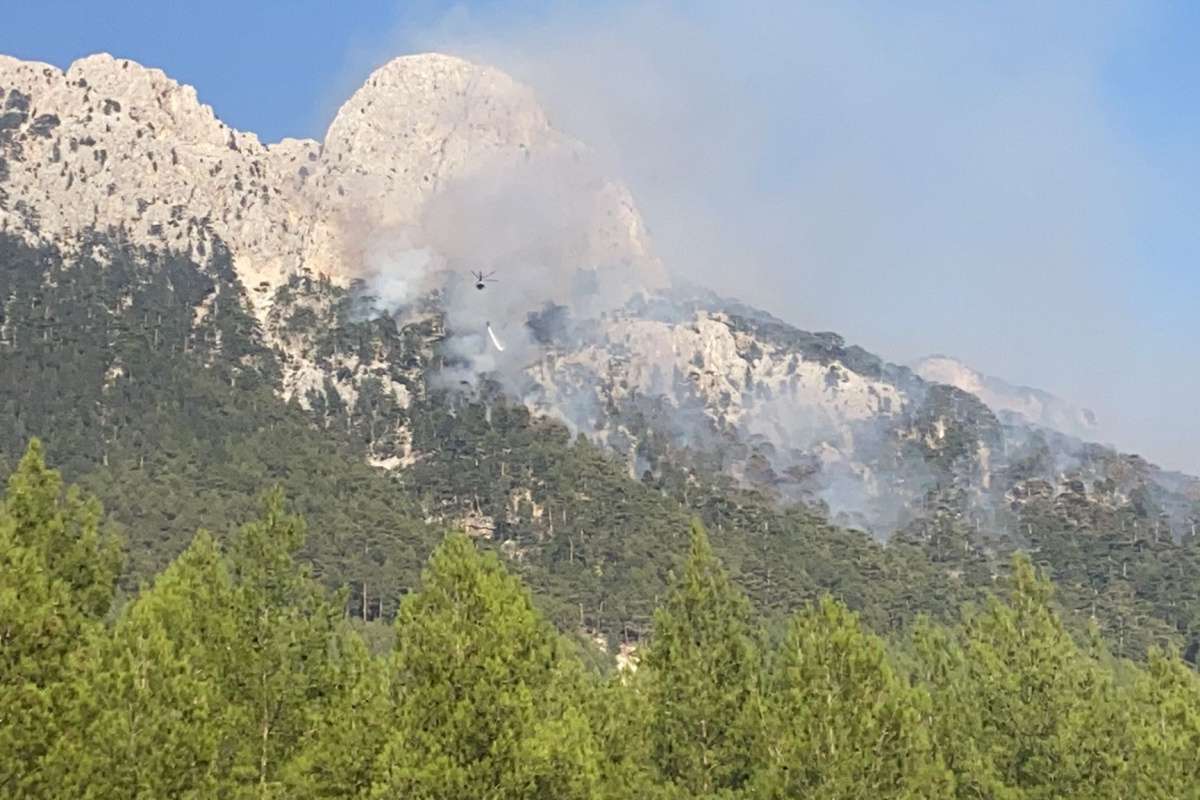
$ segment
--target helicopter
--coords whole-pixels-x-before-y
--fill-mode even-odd
[[[496,281],[492,276],[496,273],[492,272],[485,273],[481,271],[472,271],[472,275],[475,280],[475,288],[478,290],[484,290],[486,283],[491,283]]]

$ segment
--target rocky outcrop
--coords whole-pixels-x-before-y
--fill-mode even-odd
[[[1099,433],[1096,417],[1090,410],[1078,407],[1044,391],[1024,386],[1015,386],[1003,380],[982,374],[957,360],[946,356],[930,356],[914,364],[914,371],[927,381],[950,385],[975,395],[998,413],[1009,413],[1026,422],[1080,438],[1094,437]]]
[[[215,234],[231,245],[242,281],[249,286],[281,276],[301,263],[300,233],[303,215],[283,199],[283,169],[292,162],[317,158],[316,143],[286,143],[274,151],[262,145],[254,135],[231,129],[198,101],[195,90],[171,80],[163,72],[101,54],[76,61],[65,73],[51,66],[0,57],[0,101],[7,118],[0,140],[4,179],[0,184],[0,227],[21,232],[31,239],[55,242],[69,249],[78,233],[89,228],[116,228],[133,243],[188,252],[203,257],[207,241]]]
[[[268,145],[223,123],[192,89],[135,62],[102,54],[78,60],[65,71],[0,55],[0,227],[71,252],[87,228],[110,229],[133,245],[181,251],[202,264],[217,238],[224,243],[268,340],[283,356],[282,394],[302,401],[332,380],[347,402],[354,403],[360,380],[381,370],[378,361],[352,352],[336,353],[335,363],[317,364],[309,337],[295,324],[297,308],[276,309],[280,290],[299,276],[324,277],[341,286],[394,266],[394,255],[418,248],[434,262],[422,265],[423,291],[442,269],[475,270],[482,255],[502,246],[491,233],[466,252],[471,219],[488,228],[497,211],[539,201],[572,214],[554,221],[560,241],[553,259],[580,264],[621,266],[651,286],[663,284],[662,267],[652,255],[638,211],[623,186],[593,171],[585,147],[553,129],[531,91],[497,70],[436,53],[398,58],[379,68],[337,113],[323,142],[291,139]],[[537,227],[516,232],[515,259],[545,238]],[[304,313],[323,324],[337,324],[318,303]],[[401,407],[408,404],[406,387],[389,380],[387,387]]]
[[[990,379],[949,358],[926,359],[914,371],[888,364],[830,333],[808,333],[723,299],[671,293],[633,200],[622,184],[596,169],[586,147],[553,128],[531,91],[495,69],[428,53],[396,59],[378,69],[339,110],[322,142],[290,139],[268,145],[223,123],[191,88],[131,61],[96,54],[62,69],[0,56],[0,229],[70,251],[98,241],[80,233],[98,228],[137,246],[178,251],[204,265],[218,239],[227,247],[251,308],[281,365],[278,392],[309,407],[361,409],[370,461],[384,469],[404,468],[419,458],[403,416],[432,383],[457,388],[482,375],[498,376],[509,394],[606,442],[626,459],[635,478],[649,465],[647,438],[670,441],[673,448],[717,451],[713,462],[740,480],[806,499],[816,497],[859,514],[863,524],[893,525],[937,487],[952,485],[964,496],[995,504],[1021,482],[1061,484],[1068,472],[1058,455],[1081,452],[1078,440],[1045,442],[1025,429],[1034,425],[1079,436],[1095,432],[1092,415],[1041,392]],[[1088,452],[1074,459],[1128,496],[1145,475],[1112,478],[1114,459]],[[465,281],[445,284],[446,272],[502,268],[504,291],[479,293]],[[385,309],[348,309],[357,278],[387,300]],[[1196,487],[1180,478],[1180,488],[1164,489],[1185,520]],[[510,345],[502,351],[482,336],[486,325]],[[211,295],[193,309],[199,322],[215,302]],[[342,332],[374,316],[377,329]]]
[[[819,442],[839,441],[843,447],[853,447],[849,424],[899,415],[907,405],[906,394],[894,384],[857,373],[838,360],[822,361],[810,358],[792,348],[759,339],[721,312],[698,311],[691,318],[676,322],[639,318],[624,313],[606,318],[595,336],[581,346],[561,353],[552,352],[531,370],[543,393],[544,402],[551,408],[563,406],[562,391],[587,389],[618,401],[632,395],[669,397],[679,404],[690,397],[717,428],[737,427],[765,437],[781,448],[810,448]]]
[[[68,246],[76,233],[90,227],[119,228],[133,243],[172,248],[202,257],[211,236],[220,237],[231,250],[239,276],[248,289],[275,286],[300,269],[344,281],[369,270],[364,249],[380,231],[400,232],[415,242],[424,239],[435,200],[466,181],[502,176],[513,181],[543,162],[585,160],[582,146],[552,129],[530,91],[498,71],[439,54],[399,58],[378,69],[337,113],[324,142],[288,139],[270,146],[221,122],[190,86],[179,84],[160,71],[102,53],[75,62],[64,72],[52,66],[0,57],[0,227]],[[571,188],[590,203],[577,232],[582,259],[638,263],[651,272],[660,269],[650,253],[641,220],[627,192],[618,183],[590,174]],[[271,292],[254,293],[259,316],[265,315]]]

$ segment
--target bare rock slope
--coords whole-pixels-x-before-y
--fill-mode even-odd
[[[198,99],[195,89],[129,60],[97,55],[76,61],[64,72],[50,65],[0,58],[0,228],[22,231],[32,239],[69,244],[74,233],[90,227],[120,227],[134,243],[169,247],[203,256],[206,236],[218,235],[231,249],[238,272],[247,288],[275,285],[302,268],[343,280],[361,274],[365,232],[382,229],[421,230],[429,201],[444,189],[479,172],[580,151],[581,146],[552,129],[530,92],[498,71],[439,54],[399,58],[378,69],[337,113],[324,142],[288,139],[266,146],[253,134],[231,129]],[[651,261],[641,221],[626,191],[615,182],[598,180],[592,185],[594,222],[581,234],[586,247],[609,259]]]
[[[553,128],[531,91],[497,70],[436,53],[398,58],[376,70],[338,112],[322,142],[288,139],[268,145],[223,123],[192,89],[155,70],[104,54],[78,60],[67,69],[0,56],[0,229],[69,252],[88,240],[78,234],[98,228],[140,246],[180,251],[203,265],[218,238],[228,249],[252,310],[283,366],[279,392],[306,405],[353,407],[367,384],[402,410],[440,379],[429,367],[446,356],[468,375],[497,375],[510,394],[606,442],[625,456],[635,477],[655,468],[647,440],[663,433],[677,452],[709,450],[727,473],[790,496],[820,497],[867,520],[896,526],[939,487],[953,486],[995,508],[1011,484],[1035,472],[1062,488],[1069,459],[1042,457],[1047,444],[1019,428],[1029,422],[1073,434],[1091,418],[1040,393],[1008,387],[945,359],[926,361],[915,374],[842,342],[835,334],[812,334],[718,298],[688,299],[670,289],[633,199],[620,183],[595,168],[585,146]],[[343,289],[360,279],[393,300],[385,310],[405,344],[329,342],[329,332],[347,321],[335,293],[310,290],[319,274]],[[412,463],[411,436],[400,412],[377,432],[372,420],[370,458],[388,468]],[[505,266],[505,292],[445,291],[440,275]],[[527,320],[547,303],[564,303],[571,322],[539,337],[528,333]],[[1074,471],[1103,483],[1117,460],[1089,455]],[[482,333],[485,321],[498,329],[510,347],[491,349]],[[1079,450],[1080,442],[1057,441],[1052,447]],[[657,413],[661,430],[646,429]]]
[[[914,371],[928,381],[952,385],[977,396],[999,413],[1009,413],[1027,422],[1078,437],[1095,437],[1099,431],[1094,412],[1073,405],[1060,398],[1038,389],[1022,386],[1015,386],[998,378],[982,374],[956,359],[946,356],[937,355],[922,359],[914,365]]]

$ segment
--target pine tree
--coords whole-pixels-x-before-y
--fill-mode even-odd
[[[1132,731],[1135,743],[1131,796],[1173,798],[1200,796],[1200,764],[1195,756],[1200,748],[1200,678],[1192,668],[1181,660],[1156,649],[1150,654],[1147,668],[1137,676],[1127,695],[1133,707]]]
[[[616,800],[627,798],[663,798],[680,796],[658,781],[651,757],[649,734],[650,711],[646,696],[644,672],[618,674],[594,682],[587,694],[587,714],[599,753],[602,784],[599,796]]]
[[[1006,786],[998,772],[991,749],[990,732],[984,732],[985,718],[972,693],[966,655],[956,631],[933,623],[922,617],[913,629],[910,661],[914,683],[932,694],[934,706],[930,727],[938,758],[954,776],[957,798],[995,798],[999,800],[1016,800],[1020,795],[1019,790]]]
[[[813,797],[830,798],[930,798],[951,796],[953,782],[944,765],[937,759],[927,730],[932,711],[928,696],[913,688],[893,671],[883,642],[863,630],[855,614],[827,596],[795,617],[774,669],[767,701],[767,729],[758,762],[757,796],[765,798]]]
[[[71,607],[87,620],[101,620],[110,608],[121,563],[121,555],[116,537],[101,527],[103,512],[98,500],[83,497],[76,487],[69,487],[63,497],[63,482],[58,472],[47,467],[40,441],[33,439],[19,465],[8,481],[4,512],[13,524],[17,543],[34,550],[42,561],[50,579],[63,582],[68,592]]]
[[[492,553],[482,557],[468,538],[453,534],[433,554],[419,592],[404,598],[397,619],[397,643],[391,667],[396,722],[378,762],[373,798],[589,798],[594,796],[598,775],[594,742],[578,698],[581,677],[557,634],[534,609],[530,595],[515,577],[508,575]]]
[[[0,516],[0,710],[0,795],[15,798],[45,796],[50,789],[45,784],[44,759],[61,731],[70,656],[91,634],[111,605],[120,559],[115,538],[101,529],[101,508],[94,500],[84,500],[73,487],[63,498],[61,477],[45,465],[40,442],[34,439],[9,481]]]
[[[285,513],[282,493],[277,489],[267,494],[261,518],[243,526],[231,545],[228,562],[233,583],[232,614],[235,640],[227,653],[210,652],[230,707],[236,710],[236,732],[230,737],[231,759],[230,775],[244,796],[262,798],[279,796],[284,792],[283,768],[303,749],[336,696],[337,675],[332,657],[340,611],[295,559],[305,540],[303,520]]]
[[[940,745],[949,764],[956,768],[960,797],[1085,798],[1122,797],[1126,785],[1130,744],[1111,676],[1075,644],[1051,607],[1051,585],[1037,574],[1026,556],[1013,557],[1013,589],[1007,603],[993,597],[983,611],[968,616],[962,632],[962,649],[936,667],[944,673],[934,692],[936,705],[957,724],[940,726]]]
[[[393,726],[393,711],[388,685],[388,659],[371,657],[361,636],[346,624],[339,629],[333,662],[335,694],[318,721],[312,735],[285,770],[289,798],[357,798],[366,796],[372,786],[376,762]]]
[[[113,631],[98,632],[77,662],[67,728],[50,761],[59,795],[82,798],[143,798],[216,796],[229,789],[219,755],[227,729],[229,705],[221,701],[221,672],[213,668],[212,653],[225,651],[237,641],[231,613],[232,584],[214,541],[203,531],[174,563],[123,612]]]
[[[750,776],[752,750],[757,729],[762,670],[759,637],[751,622],[750,603],[732,584],[713,553],[703,526],[697,520],[692,527],[690,551],[683,572],[656,615],[651,643],[641,664],[646,673],[650,744],[657,767],[666,780],[691,794],[700,795],[741,788]]]
[[[19,798],[41,796],[38,789],[43,779],[40,762],[55,739],[55,687],[62,678],[67,654],[79,635],[80,620],[68,613],[69,600],[63,583],[47,580],[43,562],[36,550],[19,545],[11,519],[0,518],[0,696],[0,796]]]

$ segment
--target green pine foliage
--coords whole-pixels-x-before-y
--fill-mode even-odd
[[[764,740],[757,758],[756,788],[762,798],[809,796],[828,798],[934,798],[951,796],[953,776],[937,755],[929,730],[933,715],[932,702],[925,689],[912,686],[893,666],[884,641],[863,629],[855,614],[828,596],[797,615],[771,669]]]
[[[132,601],[105,635],[94,635],[72,663],[73,678],[61,718],[68,724],[46,768],[57,786],[70,787],[79,797],[162,797],[171,796],[284,797],[298,757],[326,725],[347,673],[355,672],[354,654],[366,648],[359,639],[346,646],[339,604],[317,585],[293,556],[303,543],[304,523],[284,512],[281,494],[268,493],[260,518],[247,524],[235,535],[228,553],[223,553],[212,537],[203,531],[154,584]]]
[[[200,532],[157,578],[126,598],[116,596],[117,548],[97,502],[63,486],[35,441],[15,468],[0,508],[0,794],[16,798],[495,798],[858,798],[1180,798],[1200,795],[1200,676],[1180,657],[1155,648],[1141,664],[1111,653],[1097,632],[1077,637],[1053,599],[1053,586],[1025,557],[1014,557],[1005,589],[946,621],[921,620],[903,640],[877,635],[844,603],[825,594],[790,617],[780,637],[767,637],[752,604],[720,561],[702,524],[693,522],[688,553],[663,596],[631,669],[603,668],[580,652],[585,637],[567,637],[541,612],[530,590],[496,553],[463,534],[451,534],[434,550],[418,587],[403,597],[389,637],[348,613],[349,604],[316,581],[303,557],[307,528],[276,489],[267,493],[256,516],[225,537]]]
[[[935,706],[946,710],[934,731],[946,762],[958,777],[958,797],[1084,798],[1121,797],[1128,784],[1128,767],[1132,754],[1114,675],[1073,639],[1051,605],[1051,586],[1024,556],[1015,556],[1010,596],[1006,601],[993,596],[983,609],[967,613],[960,628],[950,635],[929,628],[920,633],[920,673],[930,684]]]
[[[317,715],[312,732],[285,769],[289,797],[325,799],[362,797],[369,793],[374,781],[376,761],[392,728],[394,718],[390,686],[390,659],[383,657],[374,657],[360,634],[347,623],[339,626],[334,644],[335,652],[332,681],[333,687],[326,713]]]
[[[415,585],[422,565],[439,538],[406,492],[366,464],[354,444],[320,429],[296,404],[285,404],[274,394],[279,371],[276,355],[261,345],[257,324],[245,310],[245,292],[238,282],[228,252],[218,247],[201,265],[176,255],[128,250],[100,233],[84,240],[81,256],[69,261],[51,248],[34,248],[0,232],[0,470],[14,466],[30,439],[45,434],[48,455],[68,478],[104,502],[109,522],[122,533],[128,555],[120,586],[130,593],[159,573],[188,546],[196,530],[206,526],[223,543],[257,510],[259,491],[278,483],[317,531],[304,542],[304,556],[327,587],[357,586],[355,612],[391,616],[402,593]]]
[[[0,478],[14,468],[30,439],[41,435],[63,475],[104,502],[107,523],[128,545],[118,587],[127,595],[153,580],[206,526],[223,546],[255,509],[261,487],[278,484],[313,528],[300,554],[327,589],[347,588],[346,611],[364,622],[390,623],[446,527],[461,527],[466,516],[488,520],[493,534],[481,547],[501,552],[533,592],[538,607],[562,631],[585,629],[613,641],[647,641],[656,607],[684,553],[691,514],[702,517],[724,566],[773,629],[784,629],[789,614],[830,592],[876,633],[894,635],[922,614],[950,622],[961,604],[981,600],[995,572],[1003,573],[1013,531],[1038,553],[1059,589],[1056,602],[1071,633],[1082,634],[1093,616],[1115,655],[1141,660],[1152,644],[1194,655],[1200,645],[1200,600],[1191,589],[1200,573],[1195,527],[1200,505],[1191,511],[1191,534],[1179,540],[1161,517],[1179,502],[1121,478],[1134,468],[1117,457],[1070,492],[1037,489],[1050,448],[1034,441],[996,486],[1020,483],[1020,510],[997,493],[995,521],[972,518],[945,479],[932,491],[924,513],[884,547],[862,532],[834,525],[818,505],[782,505],[766,474],[756,490],[737,485],[727,475],[728,458],[747,456],[746,444],[720,438],[684,448],[668,436],[670,417],[654,398],[633,397],[609,409],[609,443],[626,436],[650,469],[636,477],[605,448],[502,397],[497,387],[485,385],[474,399],[439,389],[438,371],[454,357],[436,344],[442,333],[436,320],[362,319],[359,294],[300,273],[278,288],[269,325],[332,376],[348,354],[372,363],[379,376],[359,380],[354,397],[342,397],[334,380],[286,403],[279,396],[284,354],[267,347],[228,252],[219,242],[198,257],[128,246],[119,231],[83,233],[71,254],[0,234]],[[993,442],[996,420],[965,396],[938,391],[913,423],[922,426],[942,410],[962,418],[942,456],[960,458],[975,434]],[[744,318],[742,323],[812,359],[838,358],[852,368],[878,371],[885,366],[828,334],[806,334]],[[367,464],[368,454],[396,451],[403,430],[411,439],[417,462],[390,475]],[[384,390],[389,382],[407,388],[406,404]],[[751,459],[749,474],[771,470]]]
[[[570,650],[535,608],[527,590],[504,569],[494,554],[481,555],[467,537],[454,534],[434,552],[419,591],[404,600],[397,618],[397,645],[390,664],[394,717],[375,767],[374,798],[445,798],[478,797],[535,798],[593,798],[599,779],[597,747],[581,701],[585,685],[580,667],[566,656]]]
[[[1125,694],[1132,719],[1130,733],[1134,750],[1131,786],[1135,797],[1194,797],[1200,795],[1200,764],[1195,757],[1200,741],[1200,682],[1195,671],[1182,661],[1156,649],[1151,655],[1145,671],[1138,674]]]
[[[211,653],[221,652],[235,641],[231,615],[212,611],[229,607],[233,589],[213,539],[202,533],[150,588],[124,609],[111,631],[96,634],[76,663],[66,732],[56,748],[50,767],[55,783],[65,796],[146,798],[199,796],[216,793],[222,786],[222,749],[230,709],[223,701],[222,672],[211,668]]]
[[[748,782],[761,702],[762,655],[759,634],[754,627],[749,600],[732,584],[713,553],[703,526],[697,521],[693,522],[690,552],[681,574],[655,617],[653,638],[643,663],[646,674],[646,696],[650,709],[649,746],[659,772],[667,782],[697,797],[740,788]]]
[[[45,465],[41,443],[34,439],[10,478],[0,513],[0,794],[13,798],[43,796],[47,789],[45,761],[64,728],[73,657],[102,623],[112,601],[120,558],[115,537],[101,526],[101,511],[95,500],[83,499],[74,487],[64,493],[60,475]]]
[[[233,585],[232,608],[234,638],[225,656],[217,654],[220,682],[226,691],[236,733],[228,740],[231,779],[240,786],[255,786],[253,797],[284,797],[285,767],[315,733],[320,720],[330,712],[327,707],[337,696],[338,671],[333,658],[341,609],[308,574],[307,567],[294,560],[305,540],[305,526],[301,518],[286,513],[282,493],[274,489],[265,500],[261,517],[242,527],[231,546],[227,559]]]

